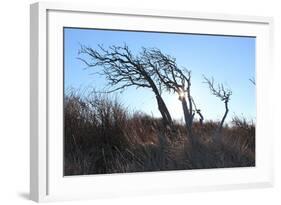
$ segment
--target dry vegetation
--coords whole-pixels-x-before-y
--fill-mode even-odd
[[[174,128],[164,127],[161,119],[157,119],[142,113],[129,113],[125,107],[119,103],[117,98],[113,98],[107,95],[92,94],[91,97],[81,97],[80,93],[70,92],[65,96],[64,103],[64,175],[71,175],[96,174],[115,173],[172,170],[198,169],[209,168],[232,167],[242,167],[255,166],[255,124],[246,122],[244,119],[234,118],[231,125],[224,125],[221,134],[222,136],[219,144],[212,141],[212,137],[220,122],[215,122],[207,121],[202,124],[195,121],[192,128],[194,137],[196,141],[192,147],[188,141],[188,133],[184,125],[174,122]]]

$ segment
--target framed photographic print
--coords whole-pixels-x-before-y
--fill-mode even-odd
[[[163,11],[113,8],[97,8],[93,5],[83,5],[52,3],[36,3],[31,6],[31,127],[30,153],[31,167],[30,198],[35,201],[45,201],[120,196],[154,193],[169,193],[218,189],[261,187],[272,186],[273,178],[272,150],[273,136],[270,126],[272,118],[268,108],[271,107],[270,95],[272,71],[272,19],[268,17],[243,16],[173,11]]]

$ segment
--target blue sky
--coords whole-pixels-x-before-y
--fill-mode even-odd
[[[214,77],[215,81],[223,84],[232,90],[233,94],[229,104],[230,111],[227,120],[229,122],[234,115],[242,116],[250,120],[256,121],[256,98],[255,86],[248,80],[255,77],[255,38],[251,37],[222,36],[214,35],[179,34],[171,33],[143,32],[102,30],[89,29],[64,28],[64,55],[65,89],[72,88],[77,88],[81,89],[93,87],[97,90],[103,90],[107,83],[105,79],[98,75],[90,75],[94,71],[90,69],[84,69],[86,65],[77,59],[80,44],[96,48],[99,43],[106,47],[113,45],[124,45],[125,42],[133,53],[137,54],[144,47],[150,48],[154,47],[158,48],[163,52],[176,58],[177,64],[185,67],[192,72],[192,82],[191,93],[198,106],[201,110],[205,118],[211,120],[220,120],[224,112],[224,103],[210,93],[207,85],[203,83],[203,74],[207,77]],[[131,111],[137,111],[139,110],[157,117],[161,116],[157,108],[154,95],[151,91],[144,88],[136,89],[132,87],[117,95],[122,102]],[[162,95],[173,118],[178,120],[183,119],[181,104],[176,95],[165,93]]]

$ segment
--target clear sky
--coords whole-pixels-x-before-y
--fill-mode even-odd
[[[102,44],[105,48],[112,45],[124,45],[125,42],[133,53],[137,54],[143,47],[150,48],[155,47],[167,54],[176,58],[177,64],[185,67],[192,71],[191,86],[191,93],[198,107],[207,120],[220,120],[224,112],[224,104],[217,98],[211,94],[207,85],[203,83],[203,74],[207,77],[214,77],[215,81],[223,84],[227,87],[231,89],[233,93],[229,105],[230,111],[226,121],[229,121],[235,115],[244,117],[255,122],[256,118],[256,96],[255,87],[249,80],[249,78],[255,78],[255,38],[251,37],[183,34],[148,32],[118,31],[88,29],[64,28],[64,55],[65,89],[72,88],[77,88],[81,89],[93,87],[97,90],[103,90],[107,83],[105,79],[98,75],[90,75],[94,71],[90,69],[84,69],[86,65],[77,59],[80,44],[96,48],[98,44]],[[152,92],[146,88],[142,88],[136,89],[131,87],[118,94],[119,98],[126,107],[131,111],[137,111],[139,110],[157,117],[161,116],[157,108],[157,104],[154,96]],[[176,95],[164,93],[163,97],[173,118],[178,120],[183,119],[181,104]]]

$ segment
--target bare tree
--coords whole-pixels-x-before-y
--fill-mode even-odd
[[[213,78],[209,79],[204,76],[203,75],[206,84],[207,83],[212,94],[224,102],[225,107],[225,111],[218,128],[214,137],[216,142],[217,141],[219,140],[222,129],[224,123],[226,118],[229,111],[228,102],[229,104],[230,96],[232,95],[232,91],[230,89],[226,89],[223,84],[217,84],[217,86],[216,86]]]
[[[169,92],[177,93],[182,104],[186,126],[189,134],[190,142],[193,143],[194,141],[192,134],[192,126],[195,113],[199,114],[202,123],[204,118],[199,109],[195,108],[196,110],[192,109],[194,104],[196,106],[191,94],[190,87],[191,89],[191,71],[184,69],[180,69],[177,64],[175,59],[168,55],[164,54],[158,49],[147,49],[143,48],[142,59],[144,63],[150,66],[154,75],[154,80],[161,86],[159,87],[166,90]]]
[[[89,58],[84,58],[80,57],[79,59],[85,63],[89,67],[101,67],[102,71],[97,73],[105,76],[111,89],[107,90],[107,92],[113,92],[127,88],[133,86],[137,88],[146,88],[150,89],[154,92],[158,106],[158,108],[162,116],[164,124],[171,126],[172,124],[172,119],[167,107],[161,95],[161,90],[160,86],[155,83],[153,79],[154,71],[150,66],[144,63],[141,56],[134,55],[130,50],[127,45],[121,46],[110,46],[107,50],[99,44],[99,51],[89,47],[83,46],[82,45],[78,55],[85,55]]]

